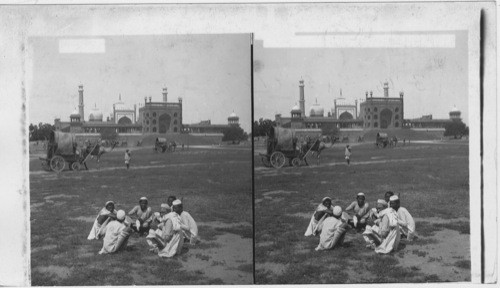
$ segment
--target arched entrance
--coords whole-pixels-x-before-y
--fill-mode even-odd
[[[339,117],[339,120],[349,120],[353,119],[353,115],[350,113],[346,111],[342,113],[341,113]]]
[[[159,133],[165,133],[170,129],[171,117],[169,114],[164,114],[159,117]]]
[[[390,109],[386,108],[380,112],[380,128],[384,129],[389,127],[391,125],[392,119],[392,112]]]
[[[118,122],[119,125],[128,125],[132,124],[131,118],[130,120],[129,118],[125,116],[121,118],[120,118]]]

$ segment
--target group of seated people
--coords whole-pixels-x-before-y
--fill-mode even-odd
[[[320,240],[318,245],[315,249],[316,251],[332,249],[339,246],[343,243],[346,233],[348,229],[354,229],[362,234],[367,244],[366,247],[374,249],[376,253],[386,254],[397,250],[401,238],[411,241],[416,237],[415,223],[411,215],[406,208],[400,206],[400,201],[399,197],[389,190],[384,196],[384,199],[377,200],[376,207],[371,209],[365,197],[364,193],[358,193],[355,201],[345,208],[344,212],[340,206],[332,206],[332,199],[328,197],[323,198],[313,215],[304,236],[320,236]]]
[[[87,238],[89,240],[94,240],[103,239],[103,247],[98,254],[108,254],[117,252],[125,249],[129,238],[132,233],[137,233],[141,236],[146,236],[146,241],[150,247],[150,251],[156,253],[161,257],[172,257],[181,252],[184,242],[188,242],[195,245],[198,241],[198,231],[197,224],[189,213],[183,210],[183,205],[181,201],[174,196],[169,196],[166,203],[160,205],[160,212],[153,212],[146,197],[141,197],[139,201],[139,205],[135,206],[127,215],[124,210],[115,210],[115,203],[111,201],[106,202],[104,207],[99,212],[95,220],[92,228]]]

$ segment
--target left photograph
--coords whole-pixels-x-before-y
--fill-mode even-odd
[[[217,35],[161,35],[78,37],[29,37],[26,45],[26,87],[29,133],[30,239],[31,285],[40,286],[253,284],[252,170],[251,113],[251,34],[221,34]]]

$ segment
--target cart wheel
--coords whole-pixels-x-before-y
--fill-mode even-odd
[[[50,161],[50,168],[53,170],[51,171],[60,172],[64,169],[65,165],[65,161],[63,157],[59,156],[54,156]]]
[[[301,160],[298,158],[293,158],[292,161],[292,166],[295,167],[299,167],[301,163]]]
[[[80,169],[80,164],[77,162],[75,162],[70,165],[72,166],[70,166],[73,171],[79,171]]]
[[[267,156],[261,156],[261,160],[264,166],[267,167],[272,167],[272,166],[270,162],[270,158]]]
[[[273,167],[278,169],[282,167],[285,164],[286,158],[282,152],[277,151],[272,153],[270,158],[270,162]]]

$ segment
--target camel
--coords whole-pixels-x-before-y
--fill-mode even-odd
[[[101,156],[106,153],[110,152],[116,147],[118,143],[117,141],[113,141],[111,147],[107,148],[103,146],[102,147],[103,142],[95,144],[90,144],[90,143],[86,141],[87,142],[82,150],[81,154],[84,160],[85,159],[89,156],[89,153],[92,160],[95,156],[96,157],[96,161],[98,164],[98,169],[100,168],[99,165]],[[83,163],[85,167],[87,171],[89,169],[88,168],[85,162],[83,162]]]
[[[326,145],[323,139],[318,139],[313,141],[309,136],[307,136],[305,141],[301,144],[301,152],[305,154],[309,150],[309,148],[312,153],[312,155],[316,157],[317,161],[317,165],[321,164],[320,163],[320,156],[322,151],[328,147]],[[333,140],[331,145],[327,148],[330,148],[334,145],[335,141],[336,140]],[[306,164],[307,166],[308,164],[307,160],[304,156],[304,160]]]

